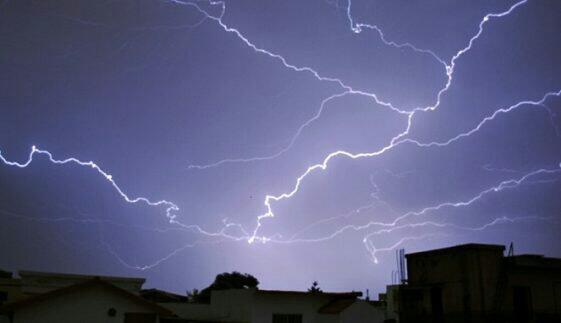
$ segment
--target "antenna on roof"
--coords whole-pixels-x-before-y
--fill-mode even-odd
[[[400,273],[401,275],[401,271],[399,269],[399,250],[396,250],[395,253],[395,261],[396,271],[395,275],[396,280],[396,284],[399,284],[400,279],[401,281]]]
[[[401,283],[401,284],[405,283],[407,279],[406,275],[405,258],[405,250],[403,249],[398,249],[400,250],[396,250],[397,274],[396,272],[397,278],[397,284]]]
[[[509,256],[510,257],[514,255],[514,246],[512,241],[509,246],[509,248],[507,256]]]
[[[406,268],[405,259],[405,249],[398,249],[400,250],[395,250],[396,262],[396,264],[397,270],[393,271],[392,269],[392,284],[402,284],[406,282],[407,280]]]

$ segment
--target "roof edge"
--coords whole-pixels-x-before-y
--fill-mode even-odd
[[[109,282],[96,277],[87,281],[61,288],[45,293],[34,296],[21,300],[4,304],[3,308],[7,310],[12,311],[37,303],[45,301],[70,293],[95,286],[101,286],[109,290],[129,299],[134,302],[141,305],[152,308],[156,313],[163,315],[173,315],[174,313],[170,310],[157,304],[144,299],[138,295],[136,295]]]
[[[438,253],[443,253],[451,251],[460,250],[480,249],[487,250],[493,250],[500,251],[504,252],[505,246],[503,245],[485,244],[469,243],[467,244],[463,244],[447,247],[411,253],[405,255],[406,258],[431,254]]]

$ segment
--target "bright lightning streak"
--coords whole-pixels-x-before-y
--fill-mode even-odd
[[[349,86],[344,84],[340,79],[321,76],[317,71],[310,67],[305,66],[301,67],[291,64],[281,55],[277,54],[265,49],[259,47],[252,42],[237,29],[229,26],[222,21],[223,17],[226,12],[226,3],[223,1],[208,1],[209,5],[214,6],[220,6],[221,12],[219,16],[214,16],[204,9],[198,4],[194,2],[178,0],[166,0],[172,3],[185,6],[189,6],[194,8],[208,19],[217,23],[225,32],[233,34],[247,46],[256,52],[270,57],[279,61],[287,68],[296,72],[307,72],[314,76],[317,80],[322,81],[334,82],[343,88],[348,90],[352,89]]]
[[[330,160],[336,157],[343,156],[355,159],[377,156],[402,144],[409,143],[425,148],[432,147],[445,147],[461,139],[468,137],[477,132],[485,125],[489,122],[495,119],[498,115],[505,114],[525,106],[542,106],[549,97],[554,96],[558,97],[561,96],[561,90],[547,93],[538,101],[527,100],[519,102],[507,108],[498,109],[489,116],[484,118],[476,127],[467,132],[462,133],[443,142],[434,142],[424,143],[408,138],[395,141],[393,140],[403,135],[395,137],[390,144],[377,151],[366,153],[353,154],[345,151],[337,151],[328,155],[321,164],[317,164],[310,167],[298,178],[292,191],[278,196],[267,195],[265,202],[267,208],[267,212],[258,218],[258,224],[253,236],[249,241],[250,243],[257,239],[256,233],[262,219],[266,218],[275,217],[271,205],[271,201],[279,201],[283,199],[288,199],[297,193],[304,178],[314,171],[327,169]],[[263,242],[267,242],[267,238],[261,236]]]
[[[207,236],[224,238],[229,240],[253,242],[257,240],[262,242],[291,243],[305,240],[293,238],[288,241],[278,240],[275,236],[271,237],[257,236],[264,219],[274,217],[272,203],[291,198],[297,193],[306,177],[315,171],[326,170],[331,160],[338,157],[346,157],[352,159],[374,157],[382,154],[404,143],[410,143],[422,147],[443,147],[477,132],[488,122],[493,120],[500,114],[505,114],[525,105],[543,105],[549,96],[561,96],[561,91],[548,93],[539,101],[521,101],[507,108],[498,110],[484,119],[473,129],[442,142],[423,143],[408,137],[415,115],[419,112],[435,111],[440,105],[442,96],[447,92],[452,84],[454,71],[457,61],[472,48],[477,39],[482,35],[485,25],[493,18],[506,17],[521,5],[525,4],[527,0],[519,1],[503,12],[486,14],[479,23],[477,33],[471,37],[467,45],[455,53],[448,63],[432,51],[419,48],[410,43],[398,43],[388,40],[380,28],[375,25],[354,22],[351,12],[351,0],[348,1],[346,11],[351,31],[359,34],[365,29],[374,30],[385,45],[397,48],[407,48],[417,53],[429,55],[444,66],[447,79],[445,85],[437,93],[434,104],[409,110],[399,108],[381,99],[375,94],[354,89],[338,78],[322,76],[319,72],[309,66],[300,66],[289,63],[283,56],[257,46],[238,30],[224,23],[223,18],[226,11],[226,3],[222,1],[208,1],[209,6],[218,6],[221,10],[218,16],[212,15],[196,2],[177,0],[166,0],[179,5],[192,7],[204,16],[196,26],[206,21],[213,21],[226,32],[232,34],[253,51],[278,61],[286,68],[296,72],[305,72],[311,74],[316,80],[337,83],[344,92],[333,95],[323,100],[317,113],[298,128],[286,147],[273,155],[244,159],[225,159],[209,165],[191,165],[190,168],[204,169],[235,162],[247,162],[274,159],[288,151],[307,127],[320,118],[326,106],[331,100],[348,95],[359,95],[371,98],[379,105],[406,117],[407,122],[404,129],[391,139],[389,144],[374,152],[352,153],[342,150],[335,151],[327,155],[322,162],[308,167],[295,181],[294,187],[290,191],[277,195],[267,194],[264,199],[265,213],[258,216],[255,228],[251,235],[239,224],[225,222],[223,229],[215,233],[208,232],[195,225],[184,225],[175,219],[180,208],[172,202],[165,200],[153,201],[145,197],[130,197],[117,185],[112,176],[92,161],[84,162],[73,157],[61,160],[55,159],[50,152],[33,147],[26,162],[22,163],[10,161],[0,152],[0,159],[4,164],[21,168],[28,168],[36,154],[47,156],[52,164],[74,164],[92,168],[106,179],[127,203],[143,203],[152,207],[165,207],[167,217],[170,223],[178,225],[185,229],[194,230]],[[559,169],[551,170],[541,169],[525,175],[521,178],[502,182],[497,186],[484,191],[467,201],[453,203],[447,202],[415,212],[409,212],[397,218],[391,223],[372,222],[363,227],[348,226],[327,237],[312,241],[321,241],[330,239],[348,229],[361,230],[374,225],[380,225],[392,228],[387,230],[393,230],[406,226],[435,225],[448,225],[431,222],[416,223],[398,226],[401,221],[412,215],[421,215],[445,207],[458,207],[470,205],[487,194],[518,186],[529,177],[542,173],[558,173]],[[161,263],[185,248],[195,246],[197,242],[176,250],[152,265],[146,266],[131,266],[137,269],[149,269]],[[370,234],[364,241],[376,262],[375,253],[386,249],[376,249],[369,240]],[[225,233],[229,228],[238,228],[243,235],[236,236]],[[422,237],[405,237],[387,251],[408,240],[426,238]],[[481,227],[481,230],[491,225],[508,221],[501,218]],[[129,266],[107,245],[108,250],[125,265]]]
[[[275,154],[266,156],[249,158],[224,159],[214,163],[205,165],[188,165],[188,169],[205,169],[212,168],[220,166],[224,164],[232,163],[249,162],[271,160],[276,158],[282,155],[291,149],[304,130],[313,123],[320,118],[328,102],[336,98],[340,98],[350,94],[348,91],[341,93],[333,95],[327,98],[322,101],[319,109],[315,115],[300,126],[290,140],[287,146],[286,146]]]
[[[348,0],[346,11],[348,21],[351,29],[354,33],[359,34],[363,31],[363,28],[374,30],[377,32],[380,39],[385,45],[399,49],[403,48],[407,48],[417,53],[426,54],[430,55],[447,69],[449,68],[448,64],[434,52],[430,50],[426,49],[422,49],[410,43],[396,43],[396,42],[387,40],[385,35],[381,29],[377,26],[363,23],[355,23],[351,11],[352,4],[352,0]]]
[[[391,103],[382,100],[375,94],[357,90],[347,85],[341,80],[337,78],[323,76],[311,67],[299,67],[289,63],[283,56],[258,47],[251,42],[238,30],[223,23],[222,18],[226,9],[224,2],[211,2],[212,5],[222,5],[222,14],[218,17],[214,17],[194,3],[185,1],[175,0],[170,0],[175,3],[194,6],[201,13],[205,15],[209,19],[216,21],[225,31],[233,33],[244,43],[255,51],[273,58],[280,60],[285,67],[298,72],[310,72],[317,80],[334,82],[343,88],[345,92],[330,96],[322,101],[319,109],[315,115],[300,126],[290,140],[288,145],[274,154],[265,156],[249,158],[230,158],[221,160],[210,164],[202,165],[188,165],[188,169],[208,169],[231,163],[242,163],[271,160],[277,158],[291,149],[305,128],[320,118],[327,103],[331,100],[352,94],[366,96],[374,99],[377,104],[383,106],[401,114],[412,115],[408,111],[394,107]],[[420,49],[408,43],[404,44],[398,44],[394,42],[387,41],[383,33],[378,27],[362,24],[357,28],[366,27],[374,29],[379,33],[380,38],[384,44],[396,48],[409,48],[418,53],[424,53],[429,54],[444,67],[448,77],[446,88],[447,89],[451,82],[451,73],[453,70],[454,58],[450,66],[433,52],[429,50]],[[352,19],[350,15],[350,8],[351,2],[349,1],[348,15],[352,25]],[[355,33],[359,33],[361,29],[351,28]]]
[[[346,151],[341,150],[330,153],[321,163],[310,166],[305,172],[296,179],[296,183],[291,191],[277,195],[266,195],[264,202],[267,212],[257,217],[257,224],[252,237],[247,242],[252,243],[257,239],[263,242],[269,241],[266,237],[257,237],[258,231],[262,224],[263,219],[275,217],[275,215],[272,209],[271,202],[277,202],[284,199],[288,199],[297,193],[303,180],[311,173],[317,170],[326,170],[330,161],[336,157],[344,156],[353,159],[377,156],[382,154],[396,146],[404,136],[408,135],[412,125],[412,120],[415,114],[420,111],[424,112],[429,111],[434,111],[440,105],[442,96],[450,87],[452,83],[454,70],[456,61],[471,49],[476,40],[480,37],[483,32],[485,24],[492,18],[498,18],[506,16],[512,12],[519,6],[527,2],[524,0],[513,5],[506,11],[499,13],[492,13],[485,15],[479,24],[478,32],[470,40],[467,46],[458,51],[452,58],[450,63],[447,68],[447,75],[448,79],[445,86],[438,92],[435,104],[424,108],[417,108],[410,112],[407,112],[394,107],[390,104],[385,104],[393,110],[398,112],[407,114],[407,125],[406,129],[391,139],[390,143],[381,149],[375,152],[354,154]],[[373,98],[376,102],[380,104],[376,95],[374,94],[357,91],[351,89],[349,92],[365,95]]]
[[[270,238],[257,236],[263,219],[275,217],[271,203],[290,198],[297,193],[303,180],[311,173],[317,170],[325,170],[332,159],[342,156],[353,159],[378,156],[395,147],[404,136],[408,135],[412,125],[412,119],[417,112],[435,111],[441,103],[442,95],[448,91],[452,83],[456,61],[471,49],[476,40],[482,35],[485,25],[492,18],[500,18],[508,15],[521,5],[525,4],[527,0],[518,1],[507,10],[499,13],[490,13],[485,15],[478,25],[478,32],[471,37],[466,47],[459,50],[451,59],[449,64],[444,64],[446,68],[447,81],[444,87],[437,92],[436,101],[433,105],[408,111],[394,107],[391,103],[380,100],[376,94],[352,89],[341,80],[336,78],[321,76],[319,72],[309,67],[299,67],[289,63],[283,56],[258,47],[254,44],[238,30],[225,24],[222,20],[226,10],[226,4],[222,1],[210,2],[211,5],[221,5],[221,15],[217,17],[211,15],[197,4],[192,2],[177,0],[171,0],[175,3],[195,7],[198,11],[217,23],[225,31],[234,34],[245,44],[256,52],[278,60],[287,68],[299,72],[310,72],[317,80],[336,82],[350,94],[364,95],[373,98],[377,104],[384,106],[398,113],[407,115],[407,128],[390,140],[390,144],[375,152],[355,154],[341,150],[330,153],[321,163],[310,166],[305,172],[296,179],[296,183],[291,191],[277,195],[266,194],[264,202],[267,212],[257,217],[257,224],[253,234],[247,241],[252,244],[256,239],[266,243]],[[374,28],[373,26],[362,24],[353,24],[350,12],[350,1],[347,10],[350,19],[351,27],[354,32],[360,32],[362,27]],[[205,168],[217,166],[231,161],[249,161],[242,159],[235,160],[225,160],[206,166],[191,166],[195,168]],[[308,121],[301,127],[291,141],[289,148],[305,126],[309,125],[312,121]],[[375,27],[384,42],[394,47],[400,44],[387,42],[380,29]],[[330,100],[342,94],[338,94],[328,98],[322,102],[322,106]],[[404,45],[417,51],[423,51],[410,44]],[[322,108],[319,113],[310,120],[316,120],[321,114]],[[257,160],[264,159],[271,159],[276,157],[269,156],[264,158],[257,158]],[[446,63],[436,55],[434,56],[439,62]],[[283,150],[275,155],[283,154]]]
[[[472,231],[476,230],[481,231],[493,225],[501,223],[512,223],[522,220],[546,220],[550,218],[540,217],[526,217],[512,218],[502,217],[480,227],[471,228],[449,223],[439,223],[430,221],[397,225],[408,217],[423,215],[448,207],[464,207],[472,204],[489,194],[499,192],[506,189],[512,189],[528,182],[531,177],[541,174],[556,174],[561,172],[561,163],[558,169],[541,169],[530,172],[521,177],[503,181],[498,184],[483,191],[467,200],[456,202],[445,202],[437,205],[424,208],[418,211],[410,211],[398,217],[392,222],[388,223],[380,222],[370,222],[362,226],[348,225],[325,237],[316,239],[304,239],[296,238],[297,234],[288,240],[281,240],[274,237],[266,238],[269,242],[284,244],[318,242],[330,240],[348,230],[360,231],[375,226],[381,226],[386,228],[368,234],[363,241],[373,260],[377,263],[376,253],[392,250],[406,241],[422,239],[435,236],[434,234],[426,235],[419,237],[404,237],[396,245],[385,248],[375,248],[371,240],[371,236],[387,233],[406,228],[412,228],[425,226],[446,227]],[[193,243],[189,243],[173,251],[162,258],[148,265],[131,265],[124,260],[113,250],[109,244],[102,240],[106,248],[121,264],[130,269],[145,270],[153,268],[184,250],[203,244],[210,244],[223,243],[225,239],[215,241],[197,241]],[[68,218],[50,219],[40,219],[25,217],[27,220],[54,222],[63,221],[70,221],[84,224],[95,223],[99,224],[103,223],[116,224],[111,221],[105,220]],[[238,227],[239,225],[225,222],[225,228],[221,232],[214,234],[207,234],[213,236],[220,236],[226,239],[241,241],[249,238],[246,232],[241,229],[245,236],[235,237],[226,235],[224,230],[230,227]],[[149,230],[159,232],[166,232],[181,228],[159,229],[141,227]],[[356,210],[356,212],[361,212],[372,206],[365,206]],[[13,213],[2,211],[2,213],[12,216],[23,217]],[[19,167],[26,167],[29,162],[23,164],[15,163]],[[325,222],[333,219],[328,219],[320,222]]]
[[[0,160],[5,164],[9,166],[14,166],[20,168],[26,168],[31,164],[36,154],[42,155],[46,156],[51,163],[59,165],[73,164],[94,169],[97,173],[103,176],[126,202],[131,204],[140,203],[144,203],[153,207],[158,207],[162,206],[165,207],[167,217],[169,218],[170,222],[175,220],[176,215],[173,213],[178,211],[179,207],[175,204],[166,200],[152,201],[144,197],[129,197],[117,184],[113,178],[113,176],[105,171],[92,161],[85,162],[73,157],[61,160],[55,159],[51,153],[45,150],[38,149],[35,145],[33,145],[29,154],[27,161],[23,162],[23,163],[7,160],[0,150]]]
[[[386,228],[368,235],[365,239],[372,235],[383,233],[388,233],[406,227],[412,227],[421,226],[432,222],[427,222],[408,224],[401,226],[397,226],[406,219],[415,216],[425,216],[430,213],[446,208],[457,208],[469,206],[479,201],[486,196],[492,194],[500,192],[504,190],[516,188],[525,183],[531,178],[538,175],[544,175],[561,174],[561,164],[559,168],[547,169],[540,169],[529,172],[517,178],[513,178],[502,181],[498,184],[483,190],[470,198],[454,202],[443,202],[439,204],[426,207],[422,209],[408,212],[397,217],[391,222],[379,222],[371,221],[363,225],[347,225],[335,231],[331,234],[320,238],[310,239],[297,238],[290,240],[272,240],[272,242],[279,243],[303,243],[320,242],[330,240],[343,233],[350,230],[356,231],[360,231],[368,229],[374,226]],[[318,223],[314,223],[316,226]]]
[[[404,243],[408,241],[422,240],[430,238],[434,238],[440,236],[447,236],[443,234],[423,234],[425,235],[406,237],[402,238],[397,242],[391,246],[383,248],[376,248],[373,243],[369,240],[365,240],[363,241],[370,256],[374,264],[378,264],[379,262],[376,254],[380,252],[386,252],[391,251],[395,249]]]
[[[478,25],[478,32],[470,38],[468,45],[460,50],[451,58],[450,63],[447,63],[432,51],[419,48],[409,43],[399,44],[392,41],[388,41],[380,28],[374,25],[364,24],[355,24],[351,14],[351,0],[348,1],[347,12],[347,16],[351,29],[354,33],[358,33],[362,32],[362,28],[366,28],[376,30],[380,38],[385,45],[400,49],[406,47],[418,53],[422,53],[430,55],[445,68],[447,80],[444,87],[437,92],[436,101],[433,105],[422,108],[417,108],[411,111],[395,107],[389,102],[383,101],[374,93],[370,93],[354,89],[346,84],[341,80],[337,78],[321,76],[319,72],[309,67],[298,67],[288,63],[286,59],[280,55],[258,47],[252,43],[238,30],[230,27],[223,23],[222,18],[225,13],[226,8],[224,2],[211,2],[212,5],[222,5],[222,14],[218,17],[214,17],[202,9],[196,4],[190,2],[177,0],[171,0],[175,3],[195,6],[200,13],[205,15],[210,19],[215,20],[225,31],[233,33],[248,46],[258,53],[265,54],[273,58],[280,60],[285,67],[300,72],[304,71],[309,72],[317,79],[321,81],[330,81],[338,83],[346,92],[333,95],[323,100],[317,113],[310,119],[300,126],[291,139],[288,145],[276,153],[271,155],[259,157],[247,158],[230,158],[221,160],[210,164],[202,165],[189,165],[188,168],[193,169],[207,169],[231,163],[242,163],[271,160],[276,158],[290,150],[304,129],[316,120],[320,118],[326,104],[330,101],[348,94],[360,95],[372,98],[378,104],[400,114],[405,114],[408,118],[408,125],[406,130],[392,139],[396,140],[408,134],[415,113],[421,111],[423,112],[435,110],[440,105],[442,95],[449,90],[453,79],[453,74],[457,60],[471,49],[475,41],[480,37],[483,32],[485,24],[492,18],[500,18],[508,15],[519,6],[526,3],[527,0],[520,1],[511,6],[508,10],[500,13],[492,13],[485,15]]]
[[[376,255],[380,252],[392,251],[400,245],[409,240],[418,240],[441,235],[442,234],[427,234],[419,237],[415,236],[401,238],[397,243],[389,247],[381,248],[376,248],[371,239],[373,235],[388,232],[390,232],[401,229],[406,229],[418,227],[430,226],[440,228],[451,228],[466,231],[481,231],[499,224],[512,224],[527,221],[553,221],[552,217],[527,216],[510,218],[505,216],[494,219],[490,222],[477,227],[470,227],[462,226],[452,223],[443,223],[428,221],[420,223],[415,223],[401,226],[390,229],[382,230],[367,235],[363,240],[363,242],[373,261],[376,265],[378,263],[378,259]]]
[[[120,264],[127,268],[135,270],[140,270],[142,271],[151,269],[156,267],[178,254],[188,249],[193,248],[199,245],[218,244],[224,242],[224,240],[212,241],[213,242],[203,241],[196,241],[192,243],[188,243],[179,248],[175,249],[164,257],[148,265],[133,265],[126,261],[116,252],[112,249],[111,245],[107,243],[103,240],[100,241],[105,247],[108,252],[115,257]]]
[[[557,91],[552,91],[547,93],[539,100],[535,101],[531,100],[527,100],[521,101],[507,108],[499,109],[495,111],[489,116],[485,117],[476,127],[467,132],[462,133],[443,142],[438,142],[422,143],[418,141],[411,139],[405,139],[399,142],[404,142],[412,143],[420,147],[436,147],[434,146],[442,147],[446,146],[458,140],[463,138],[468,137],[477,132],[488,122],[494,120],[497,116],[502,114],[506,114],[512,111],[520,108],[526,105],[543,107],[544,104],[547,99],[553,96],[557,97],[561,97],[561,90]]]
[[[199,226],[195,225],[187,225],[177,220],[177,213],[180,209],[175,203],[165,200],[153,201],[145,197],[131,197],[123,191],[121,187],[117,184],[112,175],[103,170],[99,165],[92,161],[85,162],[73,157],[61,160],[55,159],[51,153],[45,150],[38,149],[36,146],[32,146],[28,159],[24,162],[9,161],[0,150],[0,159],[5,165],[21,168],[27,168],[33,162],[35,155],[44,155],[52,163],[57,165],[74,164],[93,169],[107,180],[115,190],[126,202],[131,204],[142,203],[152,207],[165,207],[166,216],[171,224],[175,224],[187,230],[195,231],[207,236],[216,237],[222,237],[237,241],[246,239],[247,233],[240,224],[230,223],[225,223],[222,229],[217,232],[211,232],[204,230]],[[238,228],[244,235],[239,236],[235,236],[225,233],[232,227]]]

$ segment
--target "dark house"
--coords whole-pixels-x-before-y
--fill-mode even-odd
[[[504,256],[505,247],[499,245],[467,244],[447,248],[415,253],[406,255],[408,276],[406,284],[394,286],[390,290],[396,305],[394,307],[400,322],[537,322],[561,322],[561,259],[549,258],[539,255],[530,255]]]

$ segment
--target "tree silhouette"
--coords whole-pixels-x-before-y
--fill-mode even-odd
[[[260,282],[253,276],[247,273],[243,274],[236,271],[229,273],[224,273],[217,275],[213,283],[209,286],[198,293],[198,295],[194,295],[195,301],[200,302],[209,303],[210,301],[211,292],[215,290],[242,289],[257,288]]]
[[[319,283],[316,281],[315,280],[312,284],[312,285],[308,290],[309,293],[321,293],[323,292],[319,286]]]

